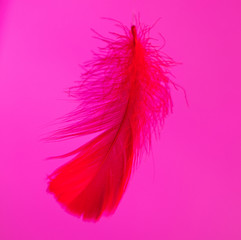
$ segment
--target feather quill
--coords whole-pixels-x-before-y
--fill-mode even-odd
[[[100,52],[94,55],[94,59],[85,64],[85,71],[82,75],[82,80],[79,85],[72,88],[72,93],[80,103],[78,108],[66,116],[67,126],[59,130],[49,138],[54,139],[62,139],[80,136],[93,133],[99,133],[96,137],[77,149],[59,157],[73,157],[71,160],[53,172],[49,177],[48,191],[52,193],[65,209],[74,215],[82,216],[84,220],[91,220],[96,221],[104,214],[110,214],[115,211],[125,191],[133,169],[137,163],[141,152],[144,147],[149,152],[152,133],[158,134],[166,116],[172,109],[172,102],[170,94],[170,85],[171,81],[168,77],[168,68],[175,63],[172,59],[161,53],[160,48],[151,45],[149,35],[151,27],[138,24],[132,25],[130,29],[118,22],[118,26],[123,30],[123,34],[112,33],[113,39],[107,38],[97,34],[97,38],[105,42],[106,48],[100,48]]]

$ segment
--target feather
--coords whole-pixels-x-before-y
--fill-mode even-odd
[[[172,83],[168,77],[168,68],[175,63],[172,59],[161,53],[160,48],[151,45],[149,34],[151,27],[138,24],[132,25],[130,29],[118,22],[118,26],[123,30],[124,34],[110,33],[114,39],[104,37],[97,33],[97,38],[105,42],[106,47],[100,49],[98,54],[94,53],[94,59],[85,64],[81,82],[76,86],[71,88],[71,93],[79,102],[78,107],[64,118],[68,125],[57,131],[49,138],[54,139],[63,139],[81,136],[88,134],[97,133],[97,136],[77,149],[59,157],[72,157],[71,160],[53,172],[49,177],[48,191],[54,195],[59,203],[69,212],[78,216],[82,216],[84,220],[96,221],[104,214],[110,214],[115,211],[125,191],[133,169],[139,160],[140,154],[144,148],[148,151],[150,150],[152,133],[158,134],[166,116],[172,109],[172,102],[170,94],[170,83]]]

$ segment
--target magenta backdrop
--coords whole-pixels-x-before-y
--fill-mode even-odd
[[[241,110],[240,106],[241,100],[241,2],[237,0],[167,0],[126,0],[50,1],[14,0],[12,1],[0,1],[0,125],[0,239],[4,240],[101,239],[134,239],[237,240],[241,239]],[[92,38],[90,27],[105,35],[109,31],[115,30],[111,22],[100,20],[100,17],[112,17],[130,26],[133,13],[139,13],[144,24],[152,24],[157,18],[162,17],[151,33],[157,37],[159,31],[166,39],[164,51],[182,64],[174,68],[175,81],[185,88],[190,106],[187,107],[182,91],[173,91],[174,113],[168,117],[160,141],[155,142],[153,148],[153,158],[146,159],[135,173],[123,198],[115,214],[96,223],[87,223],[66,213],[46,191],[46,175],[63,162],[58,160],[44,161],[47,156],[67,152],[82,143],[84,139],[58,143],[44,143],[40,141],[42,135],[52,128],[48,126],[53,120],[73,109],[75,103],[66,97],[64,90],[79,79],[80,69],[78,65],[91,57],[91,50],[96,48],[99,44],[98,40]]]

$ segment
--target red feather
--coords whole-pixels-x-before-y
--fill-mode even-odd
[[[174,62],[168,57],[161,54],[160,49],[150,44],[149,32],[151,27],[138,25],[128,28],[119,23],[118,25],[124,30],[124,35],[113,33],[114,39],[105,38],[98,34],[98,38],[106,43],[106,48],[100,48],[100,53],[95,55],[94,59],[85,65],[85,71],[82,75],[82,81],[79,86],[72,88],[74,95],[80,102],[79,107],[67,116],[66,120],[70,124],[58,131],[50,138],[55,139],[60,139],[79,136],[94,133],[100,133],[95,138],[74,151],[60,157],[74,156],[72,160],[50,174],[48,191],[54,194],[57,200],[70,212],[87,220],[98,220],[103,213],[110,214],[116,209],[126,189],[133,167],[137,162],[142,148],[150,149],[152,132],[158,133],[165,117],[172,108],[169,86],[171,82],[167,76],[168,69]]]

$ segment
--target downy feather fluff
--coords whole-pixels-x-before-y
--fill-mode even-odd
[[[65,209],[75,215],[82,216],[84,220],[97,220],[104,214],[112,214],[117,207],[125,191],[134,166],[138,161],[142,149],[150,150],[152,133],[158,134],[166,116],[172,109],[172,103],[170,93],[170,80],[167,76],[169,67],[174,64],[172,59],[161,53],[160,48],[151,45],[149,34],[151,27],[145,26],[139,24],[133,25],[129,28],[118,22],[117,25],[123,30],[123,34],[111,33],[113,39],[104,37],[96,33],[97,38],[105,42],[106,48],[99,48],[99,54],[95,53],[92,61],[87,62],[84,66],[85,70],[81,77],[81,81],[78,86],[71,88],[71,93],[79,102],[79,106],[65,118],[67,126],[57,131],[49,139],[62,139],[76,137],[88,134],[99,133],[94,138],[77,149],[60,157],[72,157],[71,160],[53,172],[49,177],[48,191],[52,193]]]

